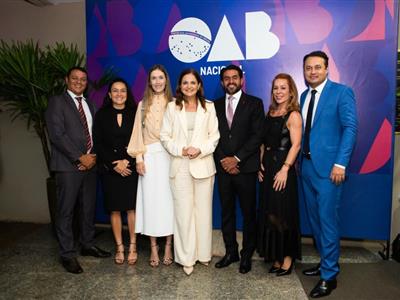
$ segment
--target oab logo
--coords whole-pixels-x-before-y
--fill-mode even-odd
[[[269,15],[262,11],[256,12],[249,12],[245,14],[246,59],[245,58],[233,32],[226,16],[223,17],[213,44],[210,30],[206,23],[199,19],[191,17],[180,20],[172,29],[169,38],[169,49],[176,59],[186,63],[190,63],[198,61],[204,57],[210,51],[207,60],[208,62],[237,60],[267,59],[275,55],[278,51],[280,46],[280,42],[277,36],[270,31],[272,23]]]

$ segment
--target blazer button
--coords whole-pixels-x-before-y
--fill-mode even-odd
[[[230,133],[229,135],[229,139],[233,138],[232,137]]]
[[[113,149],[114,153],[116,153],[118,151],[115,149]]]

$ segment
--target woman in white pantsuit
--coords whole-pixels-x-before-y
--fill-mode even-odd
[[[160,134],[160,138],[163,145],[171,155],[170,176],[170,182],[174,200],[174,247],[175,261],[183,266],[183,270],[187,275],[191,274],[196,261],[207,265],[211,261],[212,251],[212,203],[214,176],[216,172],[213,155],[219,139],[218,122],[213,102],[205,100],[202,81],[198,73],[191,68],[182,72],[179,78],[176,93],[176,100],[168,104]]]

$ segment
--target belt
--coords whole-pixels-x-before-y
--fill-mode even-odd
[[[311,160],[311,154],[309,153],[304,153],[303,151],[302,156],[306,159]]]

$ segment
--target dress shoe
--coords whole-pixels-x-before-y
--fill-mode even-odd
[[[192,273],[194,269],[194,268],[193,266],[189,266],[188,268],[188,266],[184,266],[183,268],[183,272],[184,271],[186,275],[190,276]]]
[[[100,248],[96,246],[93,246],[89,248],[83,248],[81,251],[81,255],[84,256],[91,256],[99,258],[106,258],[111,256],[111,253],[101,249]]]
[[[336,279],[328,280],[323,280],[321,279],[318,283],[313,289],[310,293],[310,297],[313,298],[318,298],[326,296],[330,294],[332,290],[336,288],[337,287],[337,283]]]
[[[215,264],[215,267],[218,268],[223,268],[228,266],[232,263],[239,261],[239,257],[236,253],[236,255],[230,254],[225,254],[225,256],[219,261]]]
[[[321,272],[320,271],[320,264],[319,264],[314,267],[307,269],[303,270],[302,273],[307,276],[320,276]]]
[[[83,270],[80,265],[77,259],[75,258],[61,258],[62,264],[65,270],[70,273],[78,274],[83,272]]]
[[[243,274],[244,274],[248,273],[251,269],[251,264],[252,266],[251,259],[252,258],[243,258],[242,256],[240,263],[239,272]]]
[[[293,261],[292,259],[291,264],[288,269],[283,269],[282,267],[276,272],[276,276],[281,276],[290,275],[292,271],[294,264],[294,259]]]

